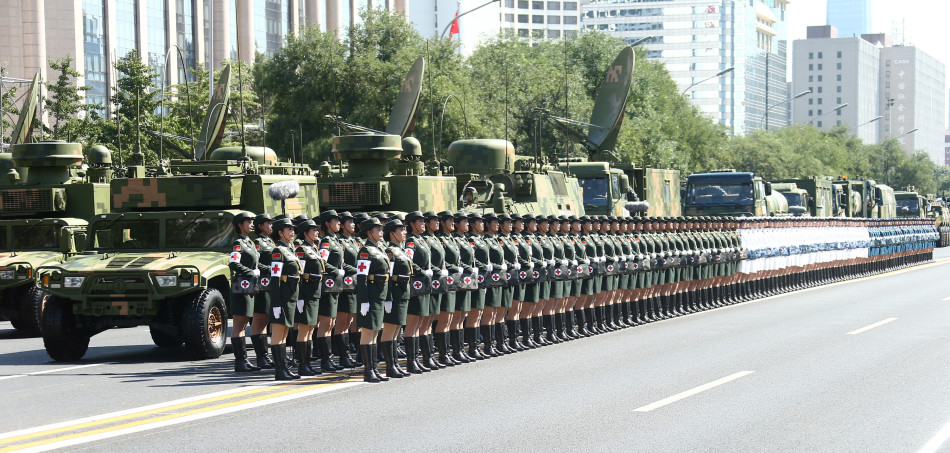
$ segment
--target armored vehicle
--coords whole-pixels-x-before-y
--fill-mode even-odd
[[[795,215],[808,215],[820,217],[830,217],[834,215],[834,199],[831,178],[819,176],[805,178],[787,179],[771,181],[773,190],[781,192],[789,203],[789,211]],[[797,205],[805,208],[806,212],[799,214],[800,209],[792,209]],[[793,184],[794,188],[786,185]]]
[[[276,162],[274,151],[264,148],[242,147],[220,148],[207,155],[214,142],[210,140],[196,150],[196,160],[172,160],[166,172],[145,177],[145,168],[129,167],[130,178],[110,181],[109,189],[112,213],[96,215],[89,225],[89,250],[60,264],[44,266],[38,270],[40,288],[49,293],[43,319],[43,344],[53,360],[77,360],[85,354],[91,337],[107,329],[149,325],[154,343],[161,347],[179,347],[184,343],[190,356],[197,359],[218,357],[224,349],[229,315],[227,303],[231,286],[228,264],[234,233],[231,219],[241,211],[294,214],[319,212],[316,180],[309,167]],[[279,200],[267,195],[278,187],[294,186],[297,197]],[[207,127],[223,127],[223,122],[211,118]],[[209,109],[209,115],[224,115],[224,109]],[[218,86],[226,92],[228,80],[223,76]],[[204,137],[220,135],[203,133]]]
[[[740,172],[730,169],[688,175],[684,210],[685,214],[691,216],[714,215],[747,216],[789,216],[789,204],[781,193],[772,190],[772,185],[751,172]]]
[[[35,271],[40,266],[59,262],[81,250],[85,243],[85,228],[88,220],[97,214],[108,212],[108,183],[112,177],[111,155],[104,147],[93,147],[86,156],[87,168],[81,168],[84,158],[81,144],[54,141],[30,143],[30,133],[34,127],[39,89],[38,77],[34,81],[25,99],[13,136],[11,153],[0,154],[0,256],[0,319],[9,319],[15,328],[31,335],[39,334],[46,295],[35,286]]]
[[[913,187],[909,187],[904,191],[895,191],[894,194],[896,205],[896,216],[901,217],[912,217],[921,218],[926,217],[928,203],[926,198],[913,190]]]
[[[333,155],[340,164],[335,168],[328,165],[321,165],[319,184],[320,204],[325,209],[340,209],[369,212],[374,211],[457,210],[456,178],[442,175],[440,169],[427,173],[418,140],[408,136],[417,107],[421,91],[425,65],[424,58],[418,57],[403,82],[385,132],[343,122],[337,117],[327,116],[350,134],[333,137]]]

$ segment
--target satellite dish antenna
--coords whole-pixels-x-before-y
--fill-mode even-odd
[[[634,49],[628,46],[623,49],[606,71],[605,78],[601,85],[592,111],[588,133],[588,142],[597,150],[610,150],[615,145],[622,121],[629,92],[635,61]]]
[[[18,119],[11,138],[11,145],[27,143],[32,135],[39,98],[39,91],[40,87],[39,80],[39,73],[36,73],[34,77],[29,90],[23,102]]]
[[[208,112],[202,124],[202,129],[199,138],[195,159],[200,160],[204,155],[209,154],[212,149],[220,142],[224,132],[227,113],[227,108],[230,96],[230,75],[231,69],[230,65],[225,65],[220,76],[211,98]]]
[[[420,98],[425,66],[425,62],[424,57],[420,56],[416,60],[401,85],[385,132],[388,134],[399,135],[404,137],[412,126]]]

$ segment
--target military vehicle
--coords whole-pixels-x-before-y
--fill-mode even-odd
[[[809,215],[819,217],[830,217],[834,215],[834,198],[831,178],[819,176],[804,178],[786,179],[771,181],[773,190],[781,192],[789,203],[789,211],[795,215]],[[800,206],[805,208],[806,212],[800,212],[800,208],[794,206]]]
[[[879,218],[890,218],[896,216],[896,202],[893,189],[886,185],[878,184],[873,180],[852,180],[842,177],[833,182],[838,210],[834,215],[848,217]]]
[[[89,225],[89,250],[60,264],[39,267],[39,287],[50,294],[43,315],[43,338],[46,351],[53,360],[77,360],[85,354],[91,337],[107,329],[148,325],[155,345],[176,349],[184,343],[190,356],[197,359],[218,357],[224,350],[229,317],[228,302],[231,285],[228,264],[234,235],[232,217],[242,211],[297,214],[319,212],[316,180],[308,166],[277,162],[272,149],[240,146],[207,151],[215,145],[211,139],[196,150],[196,160],[172,160],[167,170],[147,177],[145,168],[135,165],[129,167],[129,178],[112,180],[109,186],[112,213],[96,215]],[[223,104],[227,104],[229,71],[225,71],[218,83],[218,91],[224,93]],[[210,117],[205,127],[223,127],[224,122]],[[209,115],[224,116],[226,109],[209,109]],[[205,131],[203,137],[221,135]],[[276,191],[285,194],[275,198]]]
[[[721,215],[738,216],[790,216],[788,202],[781,193],[772,190],[772,184],[751,172],[738,172],[733,169],[722,169],[704,173],[690,174],[687,179],[686,198],[684,202],[684,213],[689,216]]]
[[[938,198],[933,194],[928,196],[927,218],[934,218],[935,225],[940,235],[938,243],[938,247],[945,247],[950,245],[950,211],[944,199]]]
[[[896,206],[896,217],[911,217],[922,218],[926,217],[928,202],[926,198],[915,191],[913,187],[908,187],[903,191],[895,191],[894,194]]]
[[[85,226],[94,215],[108,212],[108,183],[112,176],[111,155],[103,147],[92,147],[87,158],[87,168],[81,168],[84,158],[81,144],[55,141],[30,143],[30,133],[34,127],[39,91],[38,75],[26,96],[12,139],[12,153],[0,154],[0,210],[0,319],[9,319],[15,328],[31,335],[39,335],[46,294],[35,286],[35,272],[40,266],[60,262],[85,247]]]
[[[319,167],[319,184],[320,204],[325,209],[340,209],[369,212],[376,211],[457,210],[456,179],[450,176],[444,176],[439,168],[427,174],[418,140],[408,136],[416,112],[421,91],[425,66],[424,58],[418,57],[402,84],[385,132],[343,122],[336,116],[327,117],[350,134],[333,137],[333,155],[339,163],[337,168],[325,163]]]

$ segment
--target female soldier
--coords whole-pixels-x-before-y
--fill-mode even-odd
[[[491,277],[494,266],[491,261],[491,249],[485,237],[485,228],[483,219],[480,215],[473,213],[468,215],[471,231],[466,238],[473,249],[478,271],[479,288],[472,293],[472,306],[466,321],[464,329],[465,335],[465,340],[468,344],[468,355],[477,360],[490,358],[478,348],[478,332],[486,304],[486,300],[490,300],[489,296],[495,288],[491,287],[483,287],[482,282]]]
[[[405,252],[406,229],[403,223],[397,218],[388,222],[384,227],[384,234],[387,241],[386,253],[392,269],[389,286],[390,299],[384,303],[383,330],[380,346],[382,350],[386,364],[386,377],[397,378],[412,376],[400,367],[396,350],[397,338],[400,328],[406,324],[409,295],[409,290],[408,286],[412,272],[412,261]]]
[[[320,298],[317,334],[317,345],[321,359],[320,368],[325,372],[333,372],[343,369],[344,357],[340,355],[340,367],[335,366],[330,359],[331,351],[331,339],[330,335],[337,317],[339,293],[326,285],[336,285],[340,278],[346,274],[343,248],[340,244],[339,237],[341,226],[339,216],[335,210],[329,210],[321,213],[317,220],[322,234],[319,243],[319,258],[325,262],[327,275],[324,280],[324,290]]]
[[[535,304],[532,316],[533,343],[539,346],[544,346],[550,343],[544,339],[543,332],[543,314],[545,305],[550,299],[553,278],[549,276],[538,285],[538,303]],[[536,236],[541,248],[541,259],[543,262],[543,273],[548,274],[551,267],[554,263],[554,246],[548,234],[550,225],[550,220],[545,216],[537,216],[537,232]]]
[[[453,366],[463,363],[454,359],[449,353],[448,347],[449,343],[449,331],[456,309],[456,302],[457,290],[450,289],[441,295],[440,310],[434,336],[439,355],[438,363],[445,366]],[[439,228],[436,235],[444,252],[443,257],[443,266],[450,278],[461,277],[460,258],[460,251],[453,235],[455,228],[455,218],[453,213],[449,211],[443,211],[438,214]]]
[[[254,309],[251,325],[251,339],[256,352],[257,366],[267,370],[275,367],[267,351],[267,330],[270,308],[270,294],[268,290],[271,254],[275,246],[274,241],[269,237],[272,233],[272,219],[270,215],[263,213],[255,217],[253,224],[254,230],[249,236],[255,244],[259,257],[258,268],[262,274],[259,283],[259,291],[255,294]]]
[[[437,294],[432,294],[429,299],[429,314],[423,320],[416,335],[421,339],[421,350],[424,364],[431,369],[439,369],[444,368],[448,365],[438,363],[433,354],[435,350],[433,346],[432,324],[440,313],[441,309],[441,296]],[[433,273],[439,273],[432,278],[448,277],[448,271],[445,266],[445,250],[439,238],[434,235],[440,228],[439,216],[434,211],[428,211],[424,214],[426,229],[426,233],[422,235],[430,248],[431,268]],[[434,285],[432,289],[437,289]]]
[[[247,236],[252,228],[253,214],[248,212],[242,212],[235,215],[232,220],[237,237],[233,243],[229,263],[231,274],[232,289],[230,295],[230,306],[232,313],[233,324],[231,341],[234,353],[235,362],[234,367],[235,372],[246,372],[257,371],[262,368],[253,365],[248,361],[247,356],[245,338],[245,329],[253,315],[254,303],[254,294],[260,274],[258,267],[259,256],[253,242]]]
[[[270,280],[271,308],[270,314],[271,348],[275,363],[275,380],[282,380],[300,379],[300,377],[289,370],[287,363],[286,339],[290,328],[294,323],[294,315],[298,299],[301,264],[293,251],[294,231],[293,223],[288,219],[282,219],[275,222],[273,226],[274,231],[272,237],[276,244],[271,256]]]
[[[548,217],[548,238],[553,248],[553,258],[556,275],[559,270],[561,275],[551,282],[551,288],[548,300],[544,304],[543,319],[546,326],[546,340],[550,343],[559,343],[565,340],[558,335],[558,330],[556,320],[557,314],[556,312],[558,304],[561,303],[564,296],[564,286],[567,275],[563,274],[568,264],[566,259],[563,240],[560,236],[560,224],[559,219],[552,215]]]
[[[534,215],[526,214],[521,216],[524,229],[521,233],[521,241],[519,241],[519,252],[521,259],[527,262],[527,269],[523,263],[520,273],[530,273],[532,282],[526,284],[518,320],[521,336],[520,343],[523,347],[533,349],[538,346],[531,338],[531,325],[539,298],[539,287],[542,283],[538,281],[548,264],[540,258],[544,255],[541,243],[537,238],[537,221]]]
[[[360,347],[364,369],[364,381],[374,383],[388,381],[388,377],[381,376],[376,369],[377,357],[377,333],[382,327],[384,304],[388,297],[388,285],[390,266],[389,260],[379,245],[383,240],[383,226],[377,218],[370,218],[360,223],[360,236],[365,240],[358,254],[356,291],[360,310],[357,315],[357,325],[361,328]]]
[[[493,344],[493,332],[496,321],[495,316],[504,309],[504,287],[496,286],[485,289],[485,307],[480,326],[485,356],[496,357],[501,354]],[[492,213],[484,215],[484,239],[489,249],[490,263],[493,269],[491,273],[492,279],[497,275],[503,275],[508,269],[504,256],[503,242],[499,239],[500,218]]]
[[[510,347],[505,341],[505,327],[504,323],[507,311],[512,308],[516,289],[520,286],[517,278],[518,250],[511,235],[513,228],[514,219],[505,213],[499,216],[500,221],[498,239],[503,252],[505,266],[508,282],[502,289],[502,305],[495,309],[493,330],[495,335],[496,347],[499,353],[508,354],[518,351]]]
[[[514,246],[516,251],[511,275],[515,283],[513,287],[512,306],[508,309],[504,322],[504,328],[508,348],[516,352],[529,349],[520,343],[518,336],[518,327],[519,317],[525,297],[527,284],[525,281],[529,272],[531,272],[530,247],[524,236],[524,218],[519,214],[511,214],[513,221],[509,236],[510,245]]]
[[[303,242],[296,249],[296,254],[301,263],[302,268],[299,299],[297,301],[297,312],[295,316],[295,327],[298,331],[297,344],[298,374],[302,376],[314,376],[322,373],[311,368],[310,361],[313,343],[312,338],[315,327],[318,321],[319,306],[321,298],[322,280],[325,269],[324,261],[319,257],[318,246],[319,232],[317,224],[311,220],[307,220],[297,225],[297,234]]]
[[[357,310],[356,295],[353,287],[342,291],[338,296],[337,317],[334,327],[333,339],[337,349],[336,353],[339,358],[339,366],[346,368],[353,368],[363,365],[349,355],[350,344],[349,331]],[[357,228],[354,216],[347,211],[339,213],[340,231],[336,238],[341,248],[343,258],[342,265],[345,272],[344,279],[348,277],[355,282],[357,254],[362,245],[357,233]]]
[[[573,239],[570,235],[570,220],[565,216],[559,216],[560,224],[560,229],[557,234],[563,246],[564,259],[566,260],[569,271],[569,277],[563,281],[562,296],[556,307],[555,318],[555,322],[559,336],[564,340],[570,341],[576,338],[576,334],[573,331],[572,313],[573,307],[573,289],[578,263],[576,259],[574,243]]]
[[[464,351],[462,339],[462,331],[465,319],[470,313],[475,290],[467,289],[456,291],[456,313],[453,317],[449,333],[452,351],[452,357],[457,361],[464,363],[472,362],[476,359],[468,356]],[[469,224],[469,217],[465,214],[459,213],[455,215],[456,231],[453,236],[459,248],[460,266],[463,270],[462,278],[477,279],[476,262],[474,244],[469,240],[468,235],[470,231]]]
[[[405,251],[407,255],[413,262],[412,280],[427,287],[429,283],[428,279],[432,277],[430,250],[428,243],[424,236],[425,230],[425,221],[422,213],[418,211],[407,213],[406,218],[410,231],[406,241]],[[410,297],[407,309],[407,321],[404,331],[408,372],[416,374],[431,371],[427,364],[421,363],[418,359],[420,341],[418,333],[424,320],[428,317],[430,306],[429,301],[430,295],[422,293]]]

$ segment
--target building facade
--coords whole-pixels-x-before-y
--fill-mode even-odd
[[[944,160],[944,138],[945,126],[944,122],[946,110],[945,65],[916,47],[908,46],[882,47],[880,73],[881,107],[884,117],[880,126],[882,139],[896,139],[909,152],[922,149],[938,164]],[[913,134],[908,132],[917,129]]]
[[[838,36],[843,37],[859,37],[864,34],[870,33],[871,29],[871,0],[827,0],[826,23],[833,26],[838,30]]]
[[[58,59],[68,55],[74,58],[74,67],[81,75],[76,84],[92,87],[86,93],[88,103],[100,105],[104,113],[109,114],[108,98],[118,76],[114,68],[115,62],[133,50],[162,77],[158,83],[175,84],[192,73],[182,68],[176,51],[166,58],[169,49],[179,48],[186,68],[200,64],[218,67],[225,59],[253,62],[256,52],[271,56],[281,47],[287,35],[295,32],[305,25],[318,27],[323,30],[339,30],[356,22],[360,8],[383,8],[404,12],[408,10],[409,0],[99,0],[81,0],[58,2],[52,8],[43,0],[0,0],[4,14],[0,16],[0,63],[9,77],[29,79],[38,72],[44,81],[59,76],[49,70],[48,59]]]
[[[601,0],[584,3],[581,18],[583,28],[604,31],[632,43],[643,38],[651,38],[644,43],[649,58],[662,61],[679,87],[703,112],[723,125],[734,134],[744,134],[756,129],[782,127],[788,123],[788,96],[786,78],[787,45],[786,16],[787,0],[673,0],[658,2],[631,0]],[[729,68],[734,68],[729,72],[716,76]]]

